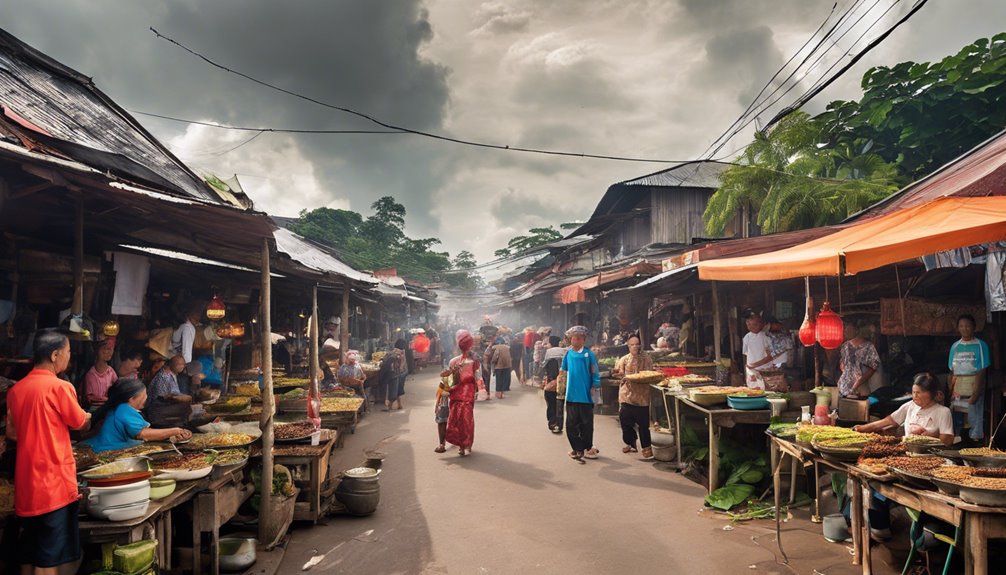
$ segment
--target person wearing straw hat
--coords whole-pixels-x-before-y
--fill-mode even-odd
[[[565,375],[566,389],[565,399],[566,417],[566,434],[572,450],[568,455],[578,463],[584,463],[583,458],[596,459],[599,451],[593,447],[593,396],[600,391],[600,369],[595,355],[585,344],[587,333],[586,327],[578,325],[570,328],[567,332],[570,342],[570,347],[563,359],[560,369],[560,376]]]

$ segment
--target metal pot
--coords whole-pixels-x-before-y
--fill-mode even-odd
[[[335,492],[336,499],[345,506],[347,511],[352,515],[363,516],[369,515],[375,512],[380,500],[379,471],[368,467],[362,467],[348,470],[343,473],[343,478]]]

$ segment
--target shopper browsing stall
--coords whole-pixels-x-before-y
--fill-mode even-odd
[[[74,387],[57,376],[67,369],[71,355],[69,338],[54,330],[43,330],[36,333],[33,345],[34,369],[7,392],[8,414],[6,429],[7,438],[17,443],[15,470],[15,510],[23,529],[20,542],[21,564],[34,566],[37,572],[74,572],[81,558],[78,524],[79,495],[77,490],[76,467],[69,435],[69,429],[82,430],[88,426],[92,416],[80,408]]]
[[[99,452],[129,448],[149,441],[180,440],[191,438],[192,432],[179,427],[160,429],[152,429],[140,411],[147,401],[147,391],[142,381],[137,379],[121,379],[111,388],[108,400],[94,415],[94,426],[101,425],[98,434],[87,441],[95,452]]]
[[[961,338],[951,346],[949,356],[951,408],[952,408],[955,434],[959,436],[963,434],[965,420],[970,426],[969,438],[976,442],[982,442],[984,438],[984,395],[986,374],[990,365],[990,352],[987,344],[975,336],[976,322],[973,316],[965,314],[958,318],[957,325]]]
[[[880,365],[880,358],[875,346],[870,339],[872,335],[872,326],[864,322],[846,324],[846,336],[847,340],[842,346],[840,352],[840,363],[841,375],[838,381],[839,392],[842,397],[865,397],[869,395],[868,382]]]
[[[340,365],[336,373],[336,377],[340,385],[352,389],[358,394],[363,395],[363,386],[366,379],[366,375],[358,362],[359,356],[359,352],[355,350],[349,350],[346,355],[346,363]]]
[[[621,427],[624,446],[623,453],[638,453],[636,445],[638,427],[638,437],[642,451],[642,459],[647,460],[653,459],[649,424],[650,384],[636,383],[623,379],[619,387],[619,420]],[[653,362],[649,355],[643,352],[640,339],[634,335],[628,339],[629,353],[618,360],[612,372],[613,376],[620,377],[654,369]]]

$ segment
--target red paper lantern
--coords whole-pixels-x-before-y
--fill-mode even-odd
[[[808,313],[798,332],[800,342],[806,347],[812,347],[816,342],[816,324],[808,310]]]
[[[207,319],[216,320],[224,318],[226,314],[226,306],[225,304],[218,294],[215,294],[207,306],[206,313]]]
[[[816,337],[818,342],[825,349],[837,349],[844,341],[844,326],[841,317],[830,309],[828,302],[824,302],[817,317],[816,330]]]

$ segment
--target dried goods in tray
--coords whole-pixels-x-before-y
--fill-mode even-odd
[[[274,431],[276,439],[285,440],[302,438],[310,436],[316,429],[313,423],[309,421],[292,423],[275,426]]]
[[[254,442],[255,438],[251,435],[240,433],[219,433],[215,434],[198,434],[193,436],[191,440],[185,447],[189,449],[221,448],[243,446]]]
[[[192,470],[205,468],[212,464],[212,457],[206,453],[191,453],[189,454],[175,455],[158,460],[155,464],[156,470]]]

